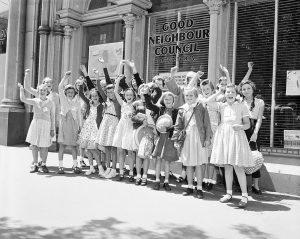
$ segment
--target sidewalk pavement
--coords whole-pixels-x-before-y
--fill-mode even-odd
[[[64,165],[69,168],[64,175],[57,175],[57,153],[49,153],[47,164],[50,170],[49,174],[38,173],[30,174],[29,167],[32,160],[31,152],[26,146],[10,147],[0,146],[0,239],[10,238],[14,239],[67,238],[77,239],[88,238],[137,239],[170,238],[175,239],[183,238],[187,239],[200,238],[209,239],[238,238],[261,239],[300,238],[300,197],[291,195],[267,192],[260,196],[250,195],[247,209],[239,209],[235,206],[239,200],[239,195],[234,195],[234,200],[228,204],[222,204],[218,201],[224,192],[224,188],[218,187],[210,193],[205,191],[203,200],[190,196],[184,198],[181,194],[185,186],[177,185],[174,179],[171,183],[172,191],[166,193],[162,188],[159,192],[152,190],[152,181],[145,187],[129,183],[127,178],[122,182],[111,180],[101,179],[96,174],[89,177],[82,175],[74,175],[71,171],[72,162],[71,155],[65,155]]]

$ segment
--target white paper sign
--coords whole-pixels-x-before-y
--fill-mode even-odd
[[[287,75],[286,90],[286,95],[300,95],[300,70],[294,70],[292,71],[287,71]]]
[[[99,62],[99,58],[103,58],[106,64],[110,77],[116,77],[118,74],[118,69],[120,61],[123,59],[123,42],[117,42],[113,43],[104,44],[89,46],[89,54],[88,69],[88,73],[91,78],[95,78],[95,74],[93,70],[94,68],[98,71],[101,78],[104,77],[103,67],[102,63]]]
[[[177,72],[174,77],[177,84],[180,85],[184,86],[183,84],[185,79],[188,72],[188,71],[184,72]],[[158,74],[164,78],[170,77],[170,73],[160,73]]]
[[[300,149],[300,130],[284,130],[284,148],[287,148]]]

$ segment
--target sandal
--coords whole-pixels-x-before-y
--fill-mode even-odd
[[[245,208],[248,202],[248,197],[242,196],[242,197],[247,199],[246,202],[242,201],[242,200],[238,203],[238,207],[241,208]]]
[[[73,167],[73,172],[76,174],[80,174],[81,172],[80,168],[76,166],[77,167]]]
[[[134,176],[133,175],[129,175],[129,182],[134,182]]]
[[[222,203],[226,203],[232,200],[232,196],[233,195],[227,194],[223,196],[219,201]]]

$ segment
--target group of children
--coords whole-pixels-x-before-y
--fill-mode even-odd
[[[59,145],[59,161],[58,174],[64,174],[63,157],[66,146],[70,147],[73,158],[73,170],[76,174],[81,172],[77,162],[77,148],[80,149],[81,161],[85,154],[89,161],[89,169],[84,174],[89,175],[96,173],[93,160],[96,161],[99,177],[112,178],[117,176],[116,166],[119,160],[119,169],[118,180],[122,181],[124,177],[124,168],[126,154],[129,162],[129,181],[139,185],[147,185],[147,176],[150,160],[154,159],[156,179],[152,189],[159,190],[162,161],[164,165],[165,173],[163,188],[168,191],[172,189],[169,184],[170,166],[171,162],[178,161],[182,163],[182,173],[177,181],[182,182],[187,180],[188,186],[183,195],[187,196],[193,194],[193,184],[197,178],[196,197],[203,198],[203,183],[209,191],[216,182],[216,166],[225,168],[226,195],[219,201],[223,203],[230,202],[232,195],[233,167],[242,191],[242,197],[238,207],[246,207],[248,200],[246,177],[243,167],[250,167],[254,165],[252,150],[259,150],[258,134],[261,124],[264,102],[254,96],[255,84],[248,80],[251,73],[253,64],[248,64],[249,69],[245,77],[241,82],[239,92],[237,87],[230,83],[230,77],[226,67],[220,66],[226,77],[221,77],[215,91],[211,80],[200,80],[204,72],[189,73],[184,86],[178,85],[174,77],[179,67],[173,67],[169,78],[165,79],[155,76],[152,83],[143,83],[132,61],[122,60],[119,67],[119,74],[114,83],[110,79],[104,62],[100,57],[99,62],[103,67],[105,80],[96,79],[96,86],[90,79],[84,66],[80,66],[85,79],[79,78],[74,85],[70,84],[71,80],[71,72],[66,72],[58,87],[58,94],[52,92],[52,80],[46,77],[42,84],[38,86],[36,90],[30,87],[30,72],[26,69],[24,81],[25,90],[34,95],[35,99],[25,98],[23,85],[20,85],[20,97],[23,102],[33,106],[34,116],[30,126],[26,140],[31,146],[33,157],[33,165],[31,172],[38,172],[38,151],[42,160],[41,167],[42,172],[48,172],[46,165],[48,149],[58,130],[57,141]],[[124,66],[129,67],[133,74],[133,78],[128,82],[122,73]],[[256,175],[252,189],[254,193],[259,193],[258,181],[259,175]],[[250,149],[249,142],[255,143],[255,149]],[[133,176],[136,168],[136,177]],[[168,91],[164,90],[166,85]],[[237,97],[240,92],[241,97]]]

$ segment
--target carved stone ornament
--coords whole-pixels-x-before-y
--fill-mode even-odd
[[[132,28],[134,27],[134,21],[136,20],[136,16],[130,13],[127,14],[122,16],[123,21],[124,19],[125,24],[125,28],[129,27]]]
[[[51,30],[49,26],[43,25],[41,25],[40,27],[39,25],[38,32],[40,35],[48,35],[49,34]]]
[[[69,26],[65,26],[64,29],[64,36],[69,37],[73,36],[72,35],[73,28]]]
[[[221,6],[227,3],[227,1],[225,0],[203,0],[203,4],[204,2],[209,8],[210,15],[211,14],[219,14]]]

